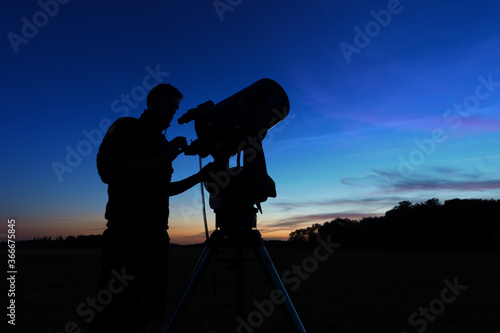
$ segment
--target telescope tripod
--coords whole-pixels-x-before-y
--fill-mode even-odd
[[[236,280],[238,304],[238,315],[242,317],[245,315],[244,298],[244,278],[242,262],[248,260],[248,258],[243,258],[244,243],[248,243],[252,247],[264,270],[269,281],[278,293],[281,303],[285,306],[287,314],[291,324],[295,327],[296,332],[304,333],[306,332],[282,282],[266,249],[259,231],[251,227],[256,225],[256,208],[252,216],[249,212],[242,218],[243,223],[238,224],[238,221],[230,221],[227,215],[216,213],[217,217],[216,221],[217,227],[208,240],[206,245],[191,275],[180,299],[163,329],[162,333],[172,332],[175,326],[186,308],[187,304],[194,292],[194,288],[198,285],[212,258],[216,253],[222,242],[226,239],[233,241],[235,254],[234,263],[236,271]]]

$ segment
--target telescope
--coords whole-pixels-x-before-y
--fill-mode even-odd
[[[187,155],[198,155],[202,158],[211,155],[215,161],[227,160],[226,166],[211,172],[209,181],[205,182],[205,187],[210,194],[210,205],[216,214],[216,227],[229,227],[226,216],[232,216],[238,211],[240,224],[255,228],[256,222],[253,205],[257,205],[257,209],[262,212],[260,203],[266,201],[268,197],[276,197],[275,183],[267,173],[262,142],[268,131],[288,115],[290,106],[287,94],[279,84],[270,79],[261,79],[216,104],[209,100],[188,111],[178,119],[178,123],[182,124],[194,121],[197,138],[183,151]],[[229,168],[229,158],[238,154],[238,167]],[[243,152],[243,166],[240,165],[240,156]],[[247,212],[248,218],[241,218],[243,212]]]
[[[210,180],[205,182],[205,187],[210,194],[210,205],[216,215],[216,228],[208,239],[205,247],[188,281],[185,289],[177,305],[172,312],[162,332],[167,333],[172,332],[208,265],[211,259],[217,255],[222,244],[229,242],[233,247],[234,257],[231,261],[231,266],[236,272],[237,300],[237,314],[242,317],[246,315],[244,295],[244,277],[243,264],[250,258],[244,258],[243,253],[245,246],[252,247],[272,286],[281,293],[290,323],[298,333],[306,332],[266,249],[260,233],[256,228],[257,211],[263,212],[259,203],[266,201],[268,197],[276,197],[276,188],[274,182],[267,172],[262,142],[270,128],[287,117],[290,108],[288,96],[281,86],[271,79],[261,79],[216,104],[209,100],[188,111],[178,119],[179,125],[194,121],[197,138],[183,151],[187,155],[198,155],[203,158],[211,155],[214,159],[216,168],[209,173]],[[236,167],[229,168],[229,159],[238,154]],[[239,161],[243,153],[243,166]]]
[[[207,101],[195,108],[189,110],[178,119],[180,125],[194,120],[196,133],[198,137],[185,151],[186,155],[198,155],[203,158],[211,154],[215,159],[228,158],[235,155],[242,150],[245,143],[256,138],[261,142],[265,137],[268,130],[285,118],[289,112],[289,99],[283,88],[277,83],[270,79],[261,79],[216,104],[211,101]]]

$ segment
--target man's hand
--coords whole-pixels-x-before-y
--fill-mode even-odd
[[[170,141],[169,144],[170,151],[172,155],[172,160],[173,160],[188,147],[187,141],[185,137],[176,137]]]

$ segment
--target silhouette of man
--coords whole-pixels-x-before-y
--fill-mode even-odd
[[[117,120],[108,130],[99,149],[97,157],[97,168],[102,181],[108,185],[108,201],[106,208],[107,229],[103,232],[103,271],[99,281],[96,300],[93,304],[95,318],[91,325],[91,333],[112,332],[147,332],[154,319],[163,317],[165,311],[167,287],[169,238],[168,233],[169,197],[183,192],[200,182],[206,180],[212,164],[208,165],[198,173],[178,182],[171,182],[172,162],[187,145],[185,137],[177,137],[168,143],[162,132],[168,128],[183,96],[176,88],[168,84],[159,84],[150,91],[147,97],[147,109],[139,118],[123,117]]]

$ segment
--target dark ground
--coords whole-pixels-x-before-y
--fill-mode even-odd
[[[339,248],[324,261],[315,260],[313,249],[268,249],[273,261],[288,290],[307,332],[409,332],[489,332],[496,333],[500,331],[499,305],[500,293],[500,255],[496,253],[468,252],[414,252],[352,251]],[[17,248],[16,259],[18,271],[16,283],[16,326],[7,325],[7,317],[3,315],[1,332],[80,332],[87,332],[85,318],[77,314],[76,308],[89,297],[96,297],[94,286],[100,270],[100,251],[95,249],[59,249]],[[212,261],[178,326],[177,332],[209,332],[215,320],[215,332],[237,332],[239,323],[236,319],[235,284],[234,271],[228,268],[226,262],[219,261],[217,265]],[[246,329],[240,328],[239,332],[293,332],[280,306],[267,307],[272,290],[258,262],[253,260],[245,264],[247,311],[252,316],[241,319],[250,324]],[[172,248],[169,309],[175,305],[202,248]],[[154,324],[153,333],[161,332],[165,319]],[[264,305],[263,310],[258,310],[253,301]],[[457,285],[455,294],[449,289],[452,284]],[[302,267],[300,271],[293,272],[293,266]]]

